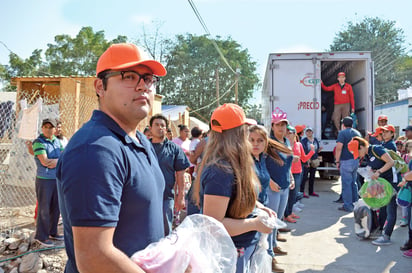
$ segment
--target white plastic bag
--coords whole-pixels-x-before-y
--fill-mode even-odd
[[[269,247],[268,242],[268,234],[262,234],[258,243],[257,248],[255,252],[251,258],[250,269],[250,273],[272,273],[272,258],[267,251]],[[264,210],[257,209],[258,219],[268,227],[272,228],[283,228],[287,225],[276,217],[270,217]]]
[[[231,238],[224,227],[222,223],[211,217],[199,214],[195,214],[186,217],[184,220],[171,234],[157,242],[151,244],[143,250],[139,251],[132,255],[131,259],[141,267],[146,273],[183,273],[187,272],[194,273],[233,273],[236,271],[237,251]]]
[[[374,173],[370,166],[365,166],[367,167],[362,167],[358,168],[357,172],[361,175],[364,179],[369,181],[373,179],[371,178]]]

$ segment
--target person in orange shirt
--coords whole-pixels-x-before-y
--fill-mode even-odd
[[[321,81],[321,88],[325,91],[334,91],[334,110],[332,115],[332,119],[336,128],[339,133],[340,130],[340,121],[345,117],[350,115],[350,113],[354,113],[355,111],[354,97],[353,90],[351,85],[345,82],[346,80],[346,76],[344,72],[339,72],[337,78],[338,82],[330,86],[325,85]]]

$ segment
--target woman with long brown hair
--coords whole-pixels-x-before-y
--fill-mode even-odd
[[[268,168],[267,169],[266,161],[270,158],[274,159],[278,164],[283,164],[282,160],[277,152],[278,151],[285,153],[291,153],[290,149],[283,145],[269,138],[266,130],[263,126],[257,125],[253,125],[249,127],[249,140],[252,145],[252,156],[255,163],[255,171],[260,182],[261,187],[258,200],[265,206],[268,206],[269,204],[268,192],[270,183],[274,184],[274,181],[271,180]],[[273,243],[273,232],[268,236],[269,248],[269,254],[272,255],[272,271],[277,272],[285,272],[282,268],[278,267],[272,248]]]
[[[237,263],[236,272],[243,273],[248,272],[251,256],[255,250],[260,237],[259,232],[269,233],[273,230],[263,224],[252,212],[257,206],[267,211],[271,216],[277,215],[258,202],[257,198],[260,188],[259,181],[253,169],[254,164],[251,155],[251,145],[248,140],[248,125],[251,121],[246,118],[242,108],[234,104],[224,104],[214,111],[211,118],[211,131],[206,149],[196,180],[194,192],[194,198],[200,206],[203,213],[216,219],[223,224],[231,237],[239,253]]]

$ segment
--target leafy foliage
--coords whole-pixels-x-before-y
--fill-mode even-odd
[[[75,38],[73,38],[68,35],[59,35],[55,36],[55,44],[48,44],[48,48],[45,53],[46,59],[49,66],[50,73],[56,75],[81,75],[85,76],[94,75],[97,61],[99,57],[112,43],[127,42],[127,36],[119,36],[115,39],[111,41],[107,41],[104,36],[104,31],[99,31],[94,33],[92,27],[83,27],[79,32]]]
[[[206,36],[196,36],[189,34],[176,36],[176,41],[169,52],[167,56],[166,68],[168,73],[162,80],[162,85],[161,94],[165,96],[164,100],[165,104],[187,105],[195,112],[208,119],[212,111],[217,107],[216,96],[216,72],[219,76],[220,104],[235,101],[234,86],[236,79],[236,75],[224,62],[219,55],[211,39]],[[229,38],[225,40],[218,37],[214,40],[233,69],[239,68],[241,72],[238,85],[238,105],[246,105],[248,100],[252,95],[254,86],[258,83],[258,77],[256,74],[256,63],[252,61],[247,51],[241,47],[238,43]]]
[[[366,18],[359,23],[348,22],[347,28],[337,34],[330,48],[331,51],[371,51],[374,63],[375,79],[375,96],[376,104],[392,101],[397,99],[397,89],[402,88],[409,87],[411,83],[410,72],[404,70],[407,66],[402,65],[402,62],[407,60],[404,46],[405,38],[403,30],[395,27],[396,21],[385,20],[377,18]]]

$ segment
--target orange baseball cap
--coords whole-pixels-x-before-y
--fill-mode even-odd
[[[100,57],[97,63],[96,71],[96,75],[103,71],[111,69],[122,69],[132,67],[138,65],[143,65],[151,69],[154,75],[161,76],[165,76],[167,72],[163,65],[157,61],[144,58],[142,52],[136,45],[128,43],[120,43],[111,45]]]
[[[395,129],[393,125],[389,124],[387,125],[382,127],[383,130],[386,131],[393,131],[391,132],[395,133]]]
[[[298,134],[302,132],[306,127],[305,125],[296,125],[295,127],[296,131]]]
[[[345,77],[345,72],[339,72],[338,75],[338,77],[342,77],[341,76]]]
[[[379,126],[381,127],[377,127],[375,133],[371,135],[374,137],[378,136],[378,135],[382,134],[383,130],[384,131],[383,127]]]
[[[232,129],[240,126],[244,124],[255,125],[258,123],[255,120],[246,118],[245,114],[242,108],[235,104],[229,103],[220,106],[213,111],[211,118],[211,130],[221,133],[222,131]],[[218,121],[219,125],[213,123]]]
[[[378,120],[378,121],[383,120],[388,120],[388,117],[385,115],[379,115]]]
[[[359,142],[355,140],[352,139],[348,144],[348,149],[353,155],[354,159],[357,159],[359,156]]]

